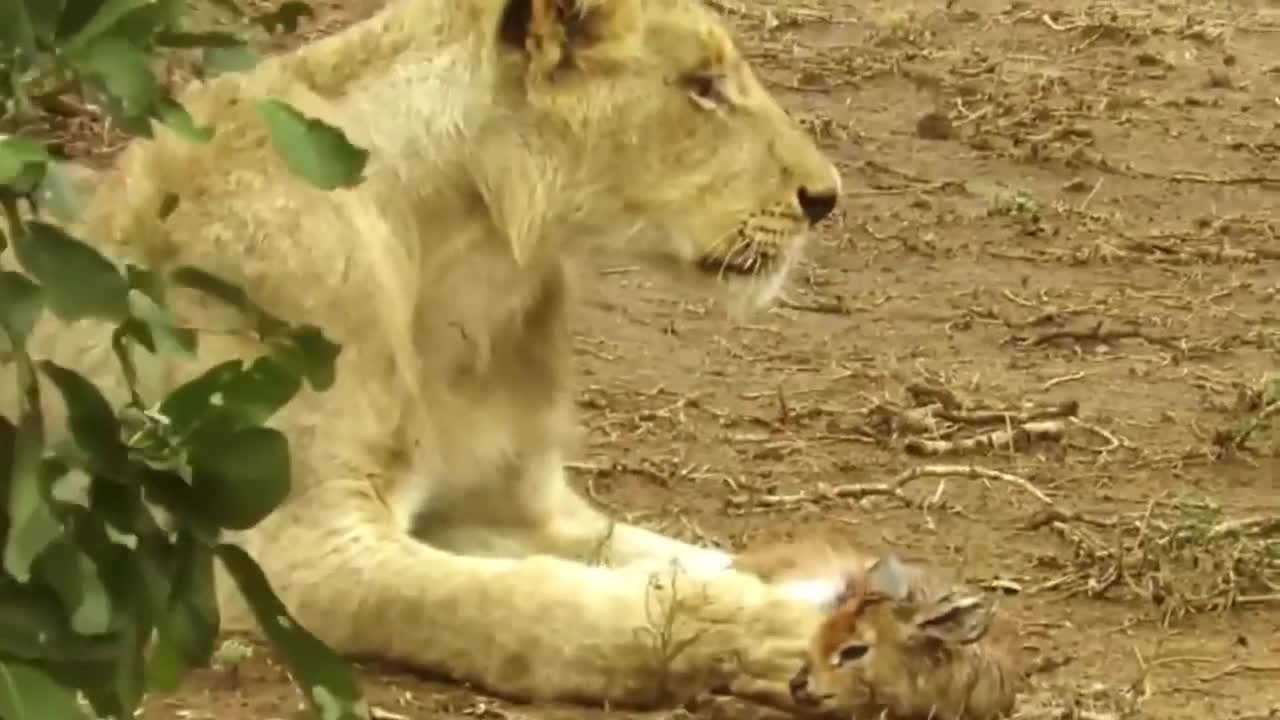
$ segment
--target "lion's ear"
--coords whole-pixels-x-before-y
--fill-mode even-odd
[[[522,49],[529,55],[531,76],[549,80],[575,70],[590,71],[607,69],[630,51],[627,41],[637,35],[639,0],[507,0],[499,30],[500,42]]]

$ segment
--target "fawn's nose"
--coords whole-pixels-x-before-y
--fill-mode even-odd
[[[797,192],[797,199],[801,209],[811,225],[815,225],[832,213],[836,206],[838,198],[837,192],[829,189],[825,190],[813,191],[802,185]]]
[[[809,691],[809,673],[807,667],[803,667],[789,680],[789,690],[792,697],[799,705],[813,705],[817,704],[817,698]]]

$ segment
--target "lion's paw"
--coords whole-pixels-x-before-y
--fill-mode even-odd
[[[747,675],[771,681],[786,682],[799,670],[806,660],[809,646],[826,614],[825,609],[804,598],[793,598],[780,592],[778,599],[762,608],[763,612],[748,625],[747,634],[750,640],[741,659],[741,671]]]
[[[791,599],[808,604],[820,610],[831,611],[835,609],[845,595],[848,584],[847,578],[839,575],[831,575],[806,578],[791,578],[774,582],[780,593]]]

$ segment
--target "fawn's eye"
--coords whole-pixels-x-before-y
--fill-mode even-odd
[[[869,650],[869,646],[864,644],[854,643],[845,646],[839,649],[835,654],[832,661],[833,666],[837,667],[847,663],[853,662],[858,660],[865,656]]]

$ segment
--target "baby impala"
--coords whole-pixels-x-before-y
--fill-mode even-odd
[[[1026,680],[1016,664],[1016,632],[1007,619],[997,616],[993,599],[985,593],[970,592],[944,582],[890,554],[872,559],[849,547],[826,548],[815,553],[771,550],[745,556],[741,564],[773,574],[800,594],[829,593],[833,610],[810,642],[809,658],[784,692],[747,679],[735,684],[732,693],[802,713],[856,720],[992,720],[1010,715]]]

